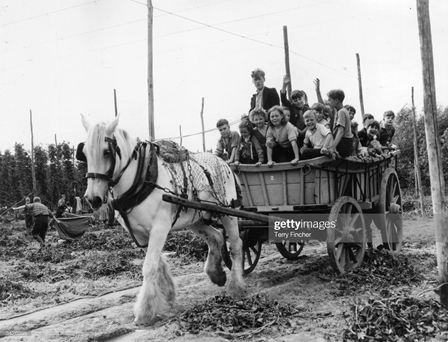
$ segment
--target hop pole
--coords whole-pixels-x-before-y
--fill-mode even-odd
[[[434,219],[437,256],[437,260],[440,289],[440,301],[444,306],[448,307],[448,231],[446,228],[446,213],[444,209],[445,199],[445,186],[441,164],[441,151],[437,125],[437,111],[432,42],[428,0],[417,0],[417,14],[419,33],[421,54],[424,97],[425,128],[428,156]]]

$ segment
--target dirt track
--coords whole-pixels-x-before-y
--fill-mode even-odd
[[[176,303],[167,314],[151,327],[136,327],[133,323],[133,306],[139,286],[93,298],[86,298],[55,306],[29,314],[23,313],[20,317],[0,320],[0,330],[31,330],[31,336],[14,336],[4,337],[1,341],[188,341],[227,341],[224,337],[212,331],[208,331],[195,335],[184,332],[177,318],[181,312],[206,299],[223,293],[222,289],[212,284],[202,270],[202,262],[176,268],[175,279],[177,287],[177,298]],[[348,325],[347,319],[350,315],[350,309],[355,300],[366,298],[370,294],[361,289],[351,295],[341,292],[340,284],[332,279],[325,245],[306,246],[303,253],[304,257],[294,261],[289,261],[281,257],[273,245],[264,245],[262,257],[255,271],[246,277],[247,295],[265,294],[283,303],[289,303],[300,309],[303,314],[293,319],[288,330],[273,326],[257,334],[241,336],[236,340],[254,341],[342,341],[342,332]],[[432,224],[416,218],[405,222],[405,238],[408,242],[402,253],[411,257],[421,253],[434,252]],[[411,290],[417,293],[424,292],[426,298],[438,298],[432,291],[425,291],[435,285],[436,271],[432,261],[428,261],[428,265],[421,265],[426,271],[425,280],[422,284],[410,286]]]

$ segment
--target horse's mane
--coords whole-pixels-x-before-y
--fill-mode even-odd
[[[133,139],[130,136],[125,130],[120,128],[116,126],[113,135],[117,141],[117,144],[120,148],[122,154],[122,158],[128,158],[131,154],[134,147]],[[97,146],[101,146],[105,143],[106,129],[110,123],[103,121],[96,124],[89,130],[88,134],[87,139],[92,145]],[[98,160],[101,156],[100,154],[102,153],[101,149],[97,148],[92,151],[94,160]]]

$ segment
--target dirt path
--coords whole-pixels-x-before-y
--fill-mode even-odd
[[[181,312],[206,299],[223,293],[223,289],[212,284],[202,270],[203,265],[198,263],[176,271],[177,298],[176,303],[167,314],[151,327],[136,327],[133,323],[133,306],[139,286],[99,297],[81,299],[11,319],[0,321],[0,330],[31,330],[31,336],[14,336],[4,337],[1,341],[102,341],[127,342],[150,341],[208,341],[215,342],[228,340],[212,332],[205,332],[195,335],[183,332],[176,318]],[[322,271],[330,268],[325,244],[304,247],[304,257],[294,261],[283,259],[276,251],[273,245],[264,245],[262,257],[255,271],[246,277],[247,294],[267,294],[280,302],[293,304],[304,313],[294,321],[295,328],[287,335],[282,331],[271,331],[269,336],[247,336],[239,340],[254,341],[340,341],[353,298],[340,295],[335,282],[330,279],[322,277]],[[404,248],[403,253],[417,253],[422,250],[421,244],[433,240],[432,222],[427,220],[415,219],[405,221],[405,239],[410,242],[409,247]],[[430,270],[429,277],[434,276],[434,270]],[[364,297],[362,291],[357,298]],[[412,246],[413,242],[421,245]]]

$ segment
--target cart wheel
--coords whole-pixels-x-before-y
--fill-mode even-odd
[[[365,223],[361,208],[357,202],[351,197],[345,196],[337,199],[331,210],[328,221],[332,222],[336,222],[336,228],[327,228],[327,249],[331,266],[343,274],[347,271],[354,269],[362,264],[366,247],[366,230]]]
[[[255,243],[249,239],[249,230],[245,230],[240,233],[240,237],[243,243],[243,274],[246,275],[252,272],[255,268],[259,260],[261,254],[262,244],[261,240],[256,241]],[[225,229],[222,231],[225,242],[222,249],[222,255],[224,262],[229,269],[233,268],[232,267],[232,259],[231,261],[228,245],[226,238]]]
[[[304,243],[300,242],[292,242],[286,241],[284,242],[275,244],[279,252],[283,257],[288,259],[291,260],[297,260],[300,255],[304,247]]]
[[[402,206],[402,197],[398,177],[394,169],[390,168],[389,167],[383,175],[381,183],[380,196],[378,206],[378,214],[380,214],[376,220],[379,224],[378,227],[381,231],[384,248],[397,253],[401,250],[403,239],[403,229]]]

